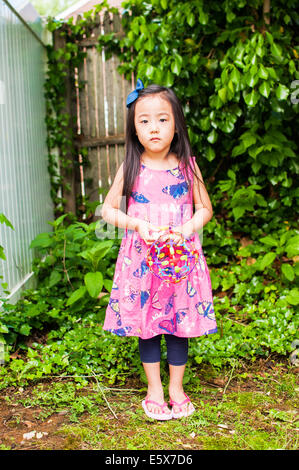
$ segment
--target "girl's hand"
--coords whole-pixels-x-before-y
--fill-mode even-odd
[[[175,226],[173,230],[174,234],[168,231],[159,237],[160,242],[165,242],[171,239],[175,244],[179,244],[183,242],[185,238],[188,238],[194,233],[193,222],[190,220],[181,226]]]
[[[160,228],[154,225],[149,222],[143,220],[139,220],[137,224],[136,229],[140,236],[145,242],[145,243],[149,245],[159,238],[159,235],[161,232]]]
[[[177,245],[182,243],[183,241],[183,233],[182,235],[181,231],[177,230],[177,226],[174,231],[174,233],[172,233],[168,231],[164,232],[159,238],[159,241],[163,243],[168,241],[171,240]]]

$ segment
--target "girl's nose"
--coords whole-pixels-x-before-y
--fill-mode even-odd
[[[156,124],[152,124],[151,128],[150,132],[151,130],[151,133],[158,133],[159,131],[158,125]]]

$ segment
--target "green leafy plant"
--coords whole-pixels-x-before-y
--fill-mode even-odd
[[[146,84],[154,82],[173,88],[183,105],[193,150],[198,159],[215,214],[203,230],[203,250],[210,270],[218,330],[217,334],[190,340],[190,365],[196,367],[205,362],[220,367],[240,361],[255,361],[258,357],[288,355],[298,331],[298,308],[299,298],[298,275],[298,230],[296,216],[298,211],[297,162],[298,145],[297,141],[298,105],[290,96],[293,82],[299,78],[296,63],[299,53],[295,35],[298,18],[295,1],[289,1],[286,11],[283,1],[271,2],[270,23],[264,19],[263,1],[211,3],[196,1],[155,0],[151,1],[132,0],[125,2],[122,18],[123,36],[112,33],[98,37],[99,51],[104,51],[106,61],[115,53],[121,61],[119,72],[130,78],[132,73]],[[97,239],[94,225],[78,221],[83,214],[64,214],[64,200],[58,195],[64,181],[57,166],[66,169],[70,163],[65,155],[75,152],[69,130],[69,116],[64,113],[64,80],[67,69],[77,67],[85,57],[76,42],[92,29],[93,11],[89,11],[76,25],[49,19],[48,26],[50,32],[58,29],[66,41],[65,47],[57,50],[48,45],[48,72],[46,86],[49,168],[52,184],[52,195],[58,217],[52,222],[53,232],[40,234],[30,244],[37,254],[33,265],[38,281],[37,289],[24,292],[22,299],[13,306],[4,300],[0,317],[2,336],[8,348],[7,363],[0,370],[2,388],[52,375],[73,375],[74,379],[84,383],[91,370],[100,377],[113,383],[135,373],[142,374],[136,338],[121,338],[103,331],[102,324],[112,285],[115,264],[119,248],[119,240]],[[83,201],[87,216],[93,213],[97,203]],[[84,163],[88,163],[88,149],[82,149]],[[104,1],[95,11],[105,8],[113,12]],[[59,163],[54,151],[59,148]]]

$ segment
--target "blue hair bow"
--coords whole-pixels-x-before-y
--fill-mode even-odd
[[[129,108],[132,103],[138,98],[140,89],[141,90],[145,88],[144,87],[142,80],[141,82],[141,79],[137,79],[137,82],[135,90],[132,91],[127,97],[126,106]]]

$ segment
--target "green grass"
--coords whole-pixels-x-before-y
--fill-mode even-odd
[[[163,422],[155,421],[146,417],[141,406],[141,402],[145,394],[145,385],[136,378],[124,387],[116,387],[110,388],[98,383],[91,383],[86,387],[80,387],[71,381],[57,381],[50,384],[41,383],[27,389],[15,391],[6,395],[5,403],[13,408],[17,405],[29,409],[37,421],[44,423],[51,417],[51,421],[63,411],[65,420],[49,432],[52,439],[33,443],[40,448],[117,450],[123,449],[130,450],[231,450],[264,450],[287,449],[294,450],[298,448],[298,424],[296,410],[298,406],[298,386],[296,382],[296,370],[284,365],[276,365],[272,369],[234,371],[234,375],[225,370],[195,373],[185,387],[197,410],[191,417]],[[19,409],[18,420],[14,425],[19,428],[22,424],[22,409]],[[9,439],[1,441],[2,449],[9,448]],[[19,444],[14,441],[15,448],[22,448]]]

